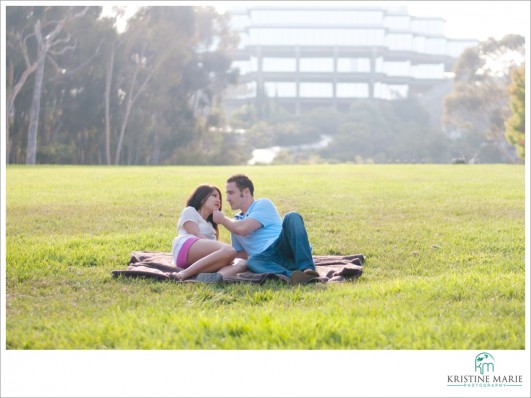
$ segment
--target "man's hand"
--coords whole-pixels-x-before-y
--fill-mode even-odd
[[[221,211],[217,210],[213,212],[213,221],[217,224],[223,225],[229,231],[238,235],[246,235],[263,226],[259,221],[249,217],[243,220],[234,220],[227,217]]]
[[[223,224],[226,219],[226,218],[222,211],[216,210],[213,213],[213,221],[217,224],[218,224],[225,225]]]

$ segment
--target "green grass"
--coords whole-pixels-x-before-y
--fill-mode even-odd
[[[306,165],[302,166],[222,167],[155,167],[7,166],[6,171],[6,344],[8,349],[462,349],[525,349],[525,170],[523,166],[494,165]],[[247,173],[255,182],[255,196],[272,198],[282,214],[295,209],[303,215],[315,255],[364,253],[368,258],[362,277],[353,283],[292,286],[269,280],[264,286],[186,284],[112,277],[111,270],[126,269],[132,250],[170,251],[177,218],[190,192],[200,183],[212,183],[224,190],[226,177],[237,172]],[[229,242],[229,233],[222,229],[221,240]],[[232,212],[224,199],[224,211],[228,216]]]

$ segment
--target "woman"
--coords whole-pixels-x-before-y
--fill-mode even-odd
[[[209,185],[199,185],[187,200],[187,207],[182,211],[177,224],[177,235],[172,244],[172,252],[175,265],[183,270],[171,275],[178,280],[184,280],[201,273],[219,273],[223,277],[232,276],[245,271],[247,267],[245,259],[236,259],[236,251],[229,245],[218,241],[219,237],[218,225],[212,219],[213,211],[222,209],[222,196],[220,191],[217,187]],[[199,280],[218,282],[221,278],[217,275],[200,275]]]

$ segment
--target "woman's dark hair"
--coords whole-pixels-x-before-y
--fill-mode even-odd
[[[188,199],[186,205],[194,207],[198,212],[202,206],[215,189],[218,193],[220,198],[220,206],[219,210],[222,211],[222,196],[221,191],[216,186],[203,184],[197,187]],[[213,220],[213,215],[211,214],[207,219],[208,222],[210,222],[218,234],[218,226]]]
[[[234,182],[240,191],[242,191],[246,188],[248,188],[251,196],[254,196],[254,186],[250,178],[243,174],[237,174],[228,178],[227,183],[231,183]]]

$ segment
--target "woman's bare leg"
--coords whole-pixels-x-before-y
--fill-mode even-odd
[[[205,239],[200,239],[192,244],[189,250],[187,259],[188,263],[192,263],[189,267],[177,274],[177,277],[182,280],[187,279],[197,274],[204,272],[216,272],[228,265],[235,259],[236,253],[234,249],[230,245],[217,241]]]
[[[234,276],[238,274],[247,270],[247,261],[241,258],[235,258],[233,262],[229,265],[222,268],[217,271],[218,272],[225,278],[226,277]]]

